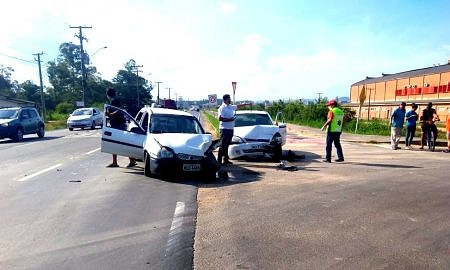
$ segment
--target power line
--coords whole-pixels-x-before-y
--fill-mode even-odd
[[[30,63],[34,64],[34,61],[27,60],[23,59],[13,56],[8,55],[3,53],[0,53],[0,55],[1,55],[14,59]]]

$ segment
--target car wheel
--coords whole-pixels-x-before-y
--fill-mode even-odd
[[[150,155],[147,153],[145,153],[144,162],[144,172],[145,176],[150,177],[152,176],[150,165]]]
[[[73,128],[69,128],[68,127],[69,131],[73,131]]]
[[[44,137],[45,133],[45,130],[43,125],[41,125],[38,130],[37,135],[40,139],[41,138]]]
[[[95,121],[92,121],[91,129],[93,129],[91,130],[95,129],[96,125],[95,126]]]
[[[23,140],[23,132],[21,128],[19,128],[16,130],[16,134],[14,138],[15,141],[19,141]]]
[[[274,160],[272,161],[279,162],[281,160],[282,154],[282,146],[280,145],[276,145],[278,146],[275,146],[273,153],[272,159]]]

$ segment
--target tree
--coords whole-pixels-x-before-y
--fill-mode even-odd
[[[114,87],[118,93],[118,97],[121,101],[124,107],[130,114],[134,115],[140,109],[142,104],[149,104],[152,97],[150,93],[153,88],[152,84],[149,84],[146,79],[136,75],[134,67],[136,66],[136,62],[131,58],[127,63],[124,64],[124,69],[119,70],[115,78],[113,78]],[[139,93],[140,104],[137,104],[137,93]]]
[[[11,76],[14,71],[14,69],[10,67],[4,67],[4,66],[0,64],[0,95],[7,97],[14,98],[16,97],[17,93],[18,85],[17,81],[13,81]]]

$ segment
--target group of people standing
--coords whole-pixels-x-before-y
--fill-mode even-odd
[[[406,113],[406,103],[402,102],[393,112],[390,119],[391,135],[391,146],[393,150],[400,149],[399,144],[404,123],[406,119],[406,128],[405,149],[412,149],[411,145],[415,135],[417,123],[420,123],[422,131],[419,149],[423,149],[426,143],[427,135],[431,132],[433,135],[435,144],[438,132],[435,122],[440,120],[433,106],[432,102],[428,103],[426,108],[421,112],[420,117],[417,112],[418,105],[414,103],[411,104],[411,109]],[[448,117],[446,125],[448,146],[445,152],[450,152],[450,119]]]

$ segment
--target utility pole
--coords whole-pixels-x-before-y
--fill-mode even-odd
[[[89,41],[84,37],[82,33],[82,29],[90,29],[93,27],[91,26],[70,26],[70,28],[78,28],[79,30],[79,35],[75,35],[75,37],[78,37],[80,41],[80,57],[81,61],[82,81],[82,97],[83,107],[87,106],[86,105],[85,100],[85,94],[87,86],[85,70],[85,66],[84,62],[85,58],[85,55],[83,47],[83,40]]]
[[[168,89],[169,93],[169,99],[171,99],[171,88],[169,87],[165,89]]]
[[[42,72],[41,69],[41,61],[40,56],[44,53],[42,52],[40,53],[32,54],[37,56],[37,59],[35,59],[38,63],[39,70],[40,86],[41,105],[41,116],[44,122],[45,120],[45,102],[43,90]]]
[[[158,82],[160,81],[156,82],[154,82],[158,84],[158,88],[157,91],[158,89],[157,96],[157,105],[160,105],[160,100],[159,91],[159,87],[160,83],[164,83],[162,82]]]
[[[141,72],[142,71],[138,69],[144,66],[142,65],[134,65],[130,67],[137,70],[135,70],[136,74],[136,86],[137,102],[138,110],[140,107],[140,103],[139,86],[139,72]]]
[[[321,92],[315,94],[318,94],[318,103],[320,103],[321,99],[321,95],[324,93],[319,93]]]

